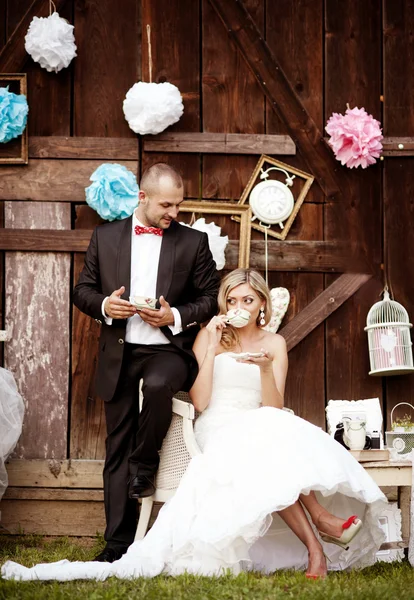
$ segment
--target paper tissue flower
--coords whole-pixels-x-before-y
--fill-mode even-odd
[[[138,204],[138,197],[139,189],[135,175],[124,166],[117,164],[104,163],[97,168],[91,176],[90,179],[93,183],[85,189],[87,204],[93,208],[98,213],[101,218],[110,221],[127,218],[131,215]]]
[[[35,62],[39,62],[40,66],[50,72],[58,72],[62,69],[68,67],[71,61],[76,55],[76,45],[73,31],[75,27],[68,23],[65,19],[61,18],[56,11],[48,17],[34,17],[30,25],[25,38],[25,49]]]
[[[377,158],[380,156],[382,149],[381,141],[383,137],[381,131],[380,123],[366,112],[364,108],[360,109],[356,107],[352,109],[348,108],[344,115],[335,113],[330,117],[325,128],[330,137],[329,143],[333,150],[336,158],[344,165],[350,168],[361,166],[365,168],[370,165],[375,163]]]
[[[228,236],[221,236],[221,228],[213,222],[207,224],[204,218],[200,218],[191,226],[182,222],[181,225],[185,225],[199,231],[207,233],[210,251],[216,264],[217,270],[222,270],[225,265],[225,249],[228,243]]]
[[[0,142],[5,143],[22,134],[26,126],[27,121],[28,109],[27,99],[25,95],[17,95],[8,91],[8,87],[0,87]]]
[[[272,304],[272,314],[270,322],[263,328],[269,332],[276,333],[285,315],[289,305],[290,299],[290,295],[288,289],[281,287],[276,288],[271,288],[270,293]]]
[[[177,87],[168,82],[160,83],[152,83],[138,82],[133,85],[127,93],[123,103],[123,109],[125,117],[130,127],[134,132],[142,135],[151,134],[157,134],[165,130],[166,128],[179,120],[183,113],[184,109],[181,95]]]

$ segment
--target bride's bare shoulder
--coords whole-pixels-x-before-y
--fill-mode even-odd
[[[273,351],[278,353],[283,352],[285,353],[287,350],[286,342],[284,337],[279,334],[267,332],[266,338],[266,342],[270,344]]]

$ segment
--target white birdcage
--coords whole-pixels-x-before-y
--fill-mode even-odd
[[[414,372],[414,368],[410,330],[412,325],[409,321],[408,313],[402,305],[395,301],[391,300],[387,289],[385,289],[383,300],[373,305],[367,316],[367,325],[364,330],[368,332],[368,339],[371,369],[369,374],[377,376],[386,375],[397,375]]]

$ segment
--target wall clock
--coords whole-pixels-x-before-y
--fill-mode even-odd
[[[290,187],[293,183],[293,178],[284,169],[280,169],[276,167],[271,167],[264,172],[263,168],[260,177],[263,181],[254,186],[250,193],[249,202],[252,209],[253,216],[252,221],[256,219],[261,223],[268,225],[273,225],[278,224],[280,229],[284,229],[283,221],[286,221],[293,211],[295,202]],[[284,172],[286,176],[285,184],[281,180],[269,179],[269,172],[273,170],[278,170]]]
[[[266,155],[262,155],[259,160],[239,200],[239,204],[249,203],[252,209],[253,217],[251,227],[277,239],[285,239],[314,180],[312,175],[281,162]],[[240,217],[234,216],[234,220],[238,221]]]

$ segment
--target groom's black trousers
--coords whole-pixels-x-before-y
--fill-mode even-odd
[[[159,462],[159,451],[170,424],[172,416],[172,398],[174,394],[183,389],[189,376],[188,357],[171,344],[161,345],[142,345],[125,343],[124,356],[120,376],[114,396],[111,401],[105,403],[107,429],[105,466],[103,475],[106,522],[105,539],[108,545],[113,547],[130,545],[134,538],[137,520],[137,500],[128,499],[128,480],[138,474],[152,475],[156,472]],[[139,413],[139,379],[143,379],[143,405]]]

